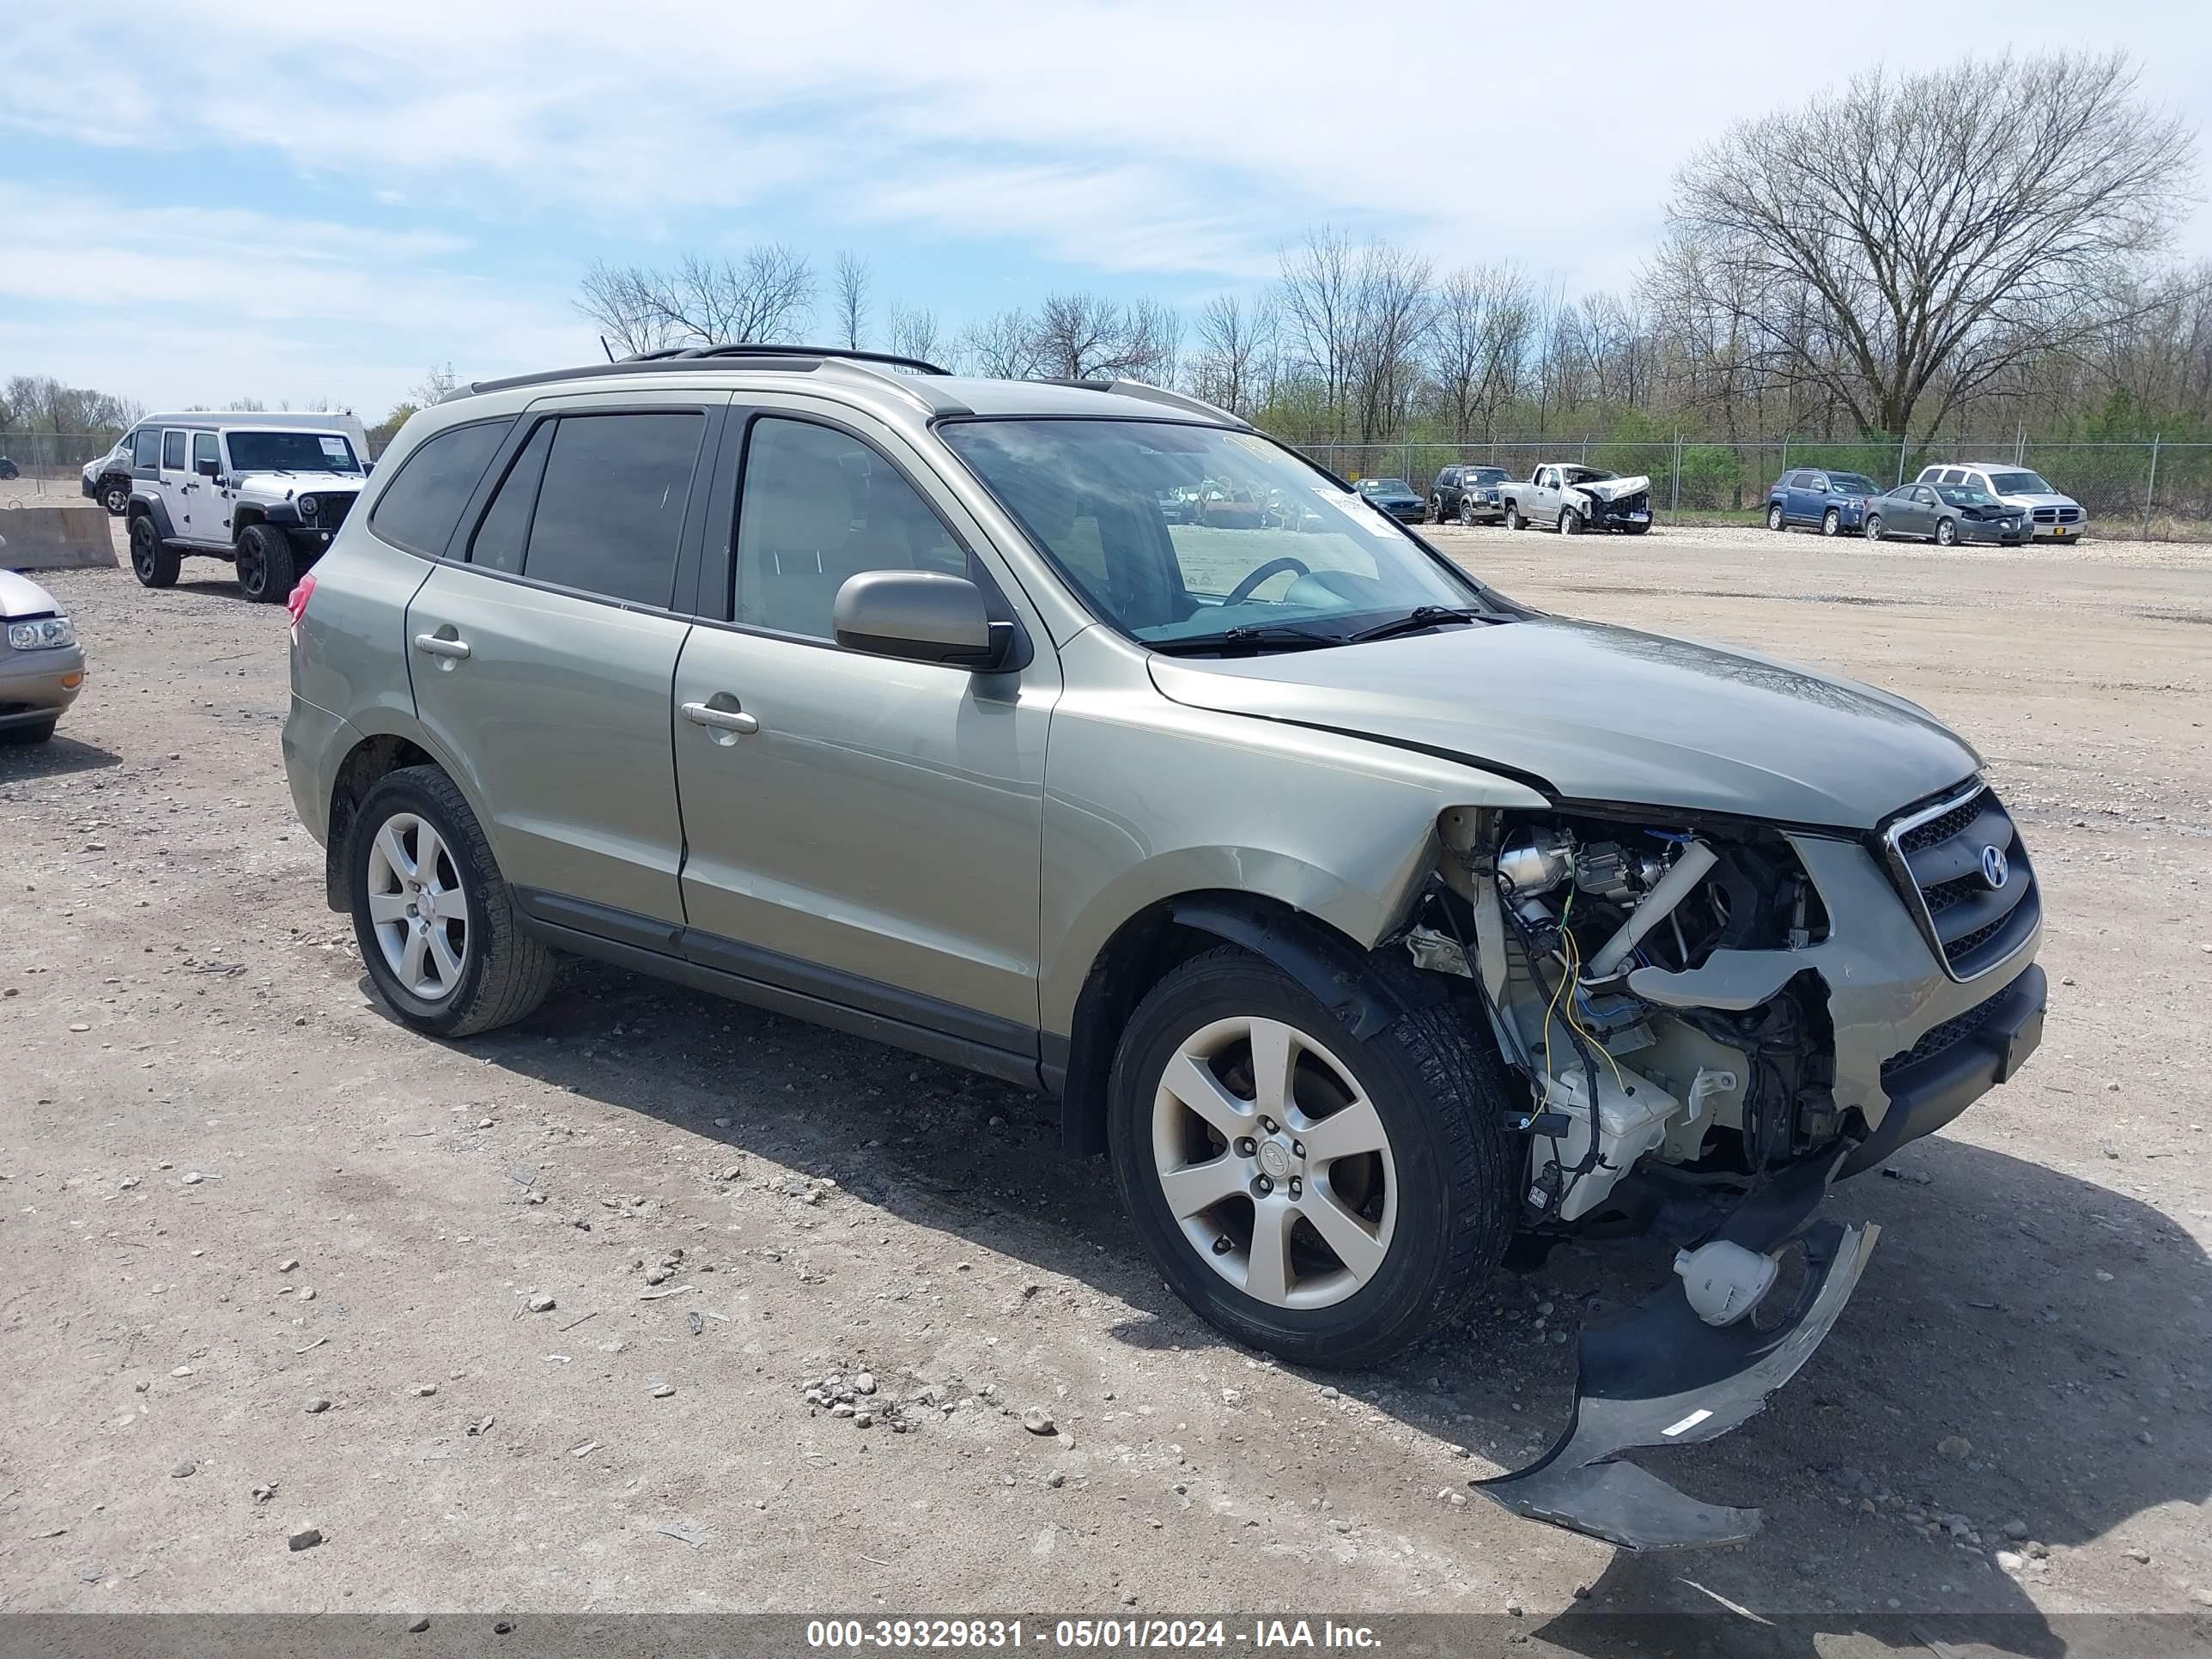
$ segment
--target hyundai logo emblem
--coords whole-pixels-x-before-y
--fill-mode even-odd
[[[2008,873],[2008,864],[2004,850],[1995,845],[1984,845],[1981,854],[1981,872],[1987,885],[1993,890],[2002,889],[2005,885]]]

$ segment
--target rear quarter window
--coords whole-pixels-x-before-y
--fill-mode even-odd
[[[371,528],[381,539],[428,557],[442,556],[465,507],[514,423],[511,417],[456,427],[434,435],[412,451],[377,501],[370,520]]]

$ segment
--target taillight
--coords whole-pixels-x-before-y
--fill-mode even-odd
[[[316,583],[316,576],[311,572],[301,576],[288,598],[287,605],[290,620],[289,632],[294,647],[299,643],[300,629]]]

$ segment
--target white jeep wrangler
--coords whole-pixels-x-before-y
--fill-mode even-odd
[[[131,490],[127,513],[131,565],[141,584],[166,588],[177,580],[183,556],[199,556],[234,560],[241,589],[252,601],[287,600],[299,574],[326,549],[365,482],[368,468],[365,429],[356,417],[348,415],[204,411],[148,417],[131,434]]]

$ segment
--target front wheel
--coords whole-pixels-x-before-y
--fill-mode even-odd
[[[100,504],[111,516],[120,517],[126,515],[131,500],[131,491],[127,483],[111,480],[101,484],[99,494]]]
[[[1767,529],[1773,532],[1782,532],[1785,526],[1784,511],[1779,503],[1771,503],[1767,512],[1766,520]]]
[[[234,557],[240,587],[248,601],[281,603],[288,600],[297,579],[296,564],[289,538],[283,529],[264,523],[249,526],[240,538]]]
[[[1440,496],[1432,495],[1429,499],[1424,522],[1440,526],[1444,520],[1443,511]]]
[[[1883,531],[1882,520],[1879,514],[1872,514],[1867,519],[1864,528],[1865,538],[1870,541],[1878,542],[1883,540]]]
[[[1955,545],[1958,540],[1958,532],[1955,520],[1947,518],[1938,521],[1935,538],[1937,545],[1948,548]]]
[[[1838,509],[1831,508],[1824,515],[1821,526],[1822,534],[1826,537],[1833,538],[1839,534],[1841,527],[1840,514]]]
[[[1462,528],[1473,528],[1476,523],[1471,499],[1463,496],[1457,516],[1457,520]]]
[[[349,889],[357,943],[374,988],[403,1024],[439,1037],[471,1035],[519,1021],[538,1007],[550,987],[555,967],[552,951],[523,929],[490,848],[465,798],[448,775],[433,766],[418,766],[392,772],[372,787],[356,818],[349,850]]]
[[[1110,1080],[1110,1139],[1118,1186],[1138,1228],[1170,1286],[1200,1316],[1228,1335],[1297,1364],[1372,1365],[1462,1315],[1509,1240],[1515,1207],[1498,1065],[1448,1006],[1407,1012],[1363,1042],[1279,969],[1228,948],[1197,957],[1170,973],[1143,1000],[1124,1034]]]
[[[1572,509],[1562,507],[1557,523],[1558,532],[1564,536],[1579,535],[1583,527],[1580,515]]]

